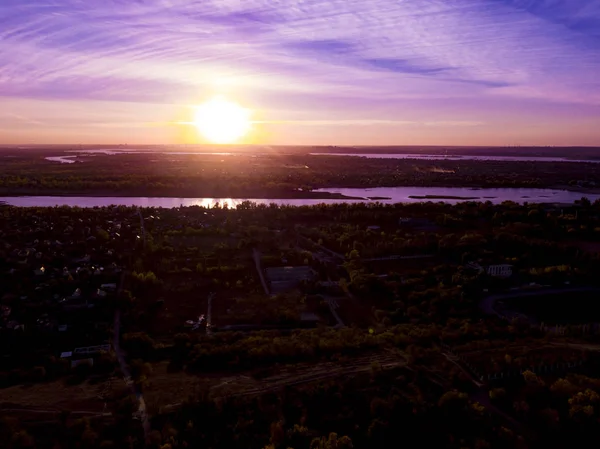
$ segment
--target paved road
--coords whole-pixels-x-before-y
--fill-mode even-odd
[[[256,267],[258,273],[263,287],[266,295],[270,295],[269,289],[264,276],[261,266],[261,253],[255,247],[253,250],[253,256]]]
[[[145,248],[146,242],[146,234],[143,216],[140,208],[138,208],[138,213],[140,220],[140,227],[142,232],[143,244]]]
[[[422,255],[406,256],[392,255],[394,256],[389,256],[374,258],[361,259],[361,261],[366,262],[376,261],[395,260],[404,260],[421,259],[432,258],[435,256],[431,255]]]
[[[208,302],[206,318],[206,334],[208,335],[212,335],[212,302],[215,296],[215,292],[211,292],[208,296]]]
[[[0,408],[0,412],[28,413],[51,414],[61,414],[64,410],[42,410],[22,408],[10,408],[8,409]],[[112,413],[108,412],[86,411],[69,411],[67,412],[71,415],[80,415],[103,416],[112,416]]]
[[[337,300],[337,298],[324,296],[323,298],[324,298],[329,308],[331,313],[335,319],[337,323],[336,327],[340,328],[345,327],[345,325],[340,317],[337,312],[338,307],[339,309],[339,304]]]
[[[495,308],[496,301],[507,299],[525,297],[529,297],[567,293],[584,293],[598,291],[598,289],[589,287],[573,287],[571,288],[553,288],[529,290],[519,290],[503,293],[488,296],[481,301],[479,306],[482,312],[486,314],[493,315],[502,316]]]

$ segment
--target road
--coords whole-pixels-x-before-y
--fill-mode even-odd
[[[146,233],[145,229],[144,220],[141,210],[141,209],[138,208],[138,212],[140,220],[140,227],[142,232],[142,236],[144,248],[146,245]]]
[[[495,308],[496,302],[501,300],[514,298],[527,297],[565,293],[584,293],[598,291],[598,289],[589,287],[574,287],[570,288],[554,288],[530,290],[519,290],[498,294],[488,296],[481,301],[479,306],[481,311],[485,314],[492,315],[496,315],[502,318],[503,317]]]
[[[266,295],[270,295],[269,289],[262,270],[261,265],[261,253],[255,247],[253,250],[253,256],[256,267],[258,273],[264,290]]]
[[[341,328],[345,327],[345,325],[340,317],[337,312],[338,307],[339,309],[339,304],[337,300],[337,298],[331,297],[324,297],[325,300],[329,308],[331,313],[335,319],[337,323],[336,327]]]
[[[212,303],[214,296],[215,298],[215,293],[211,292],[208,297],[208,302],[206,318],[206,334],[208,335],[212,335]]]
[[[146,442],[148,442],[151,429],[147,412],[145,401],[141,392],[132,380],[131,375],[125,360],[125,355],[120,346],[121,310],[118,307],[115,311],[113,329],[113,347],[125,382],[137,399],[139,403],[138,411],[137,413],[142,423]],[[120,282],[118,298],[119,297],[124,283],[125,273],[124,271]]]
[[[423,259],[432,258],[435,256],[433,255],[425,255],[403,256],[395,255],[393,256],[389,256],[374,258],[361,259],[361,261],[366,262],[378,261],[395,260],[402,260]]]
[[[0,408],[0,412],[5,413],[5,412],[18,413],[28,413],[51,414],[60,414],[64,411],[55,409],[51,410],[43,410],[23,408],[10,408],[8,409]],[[112,416],[112,413],[108,412],[81,411],[76,410],[74,411],[68,411],[69,415],[78,415],[101,416]]]

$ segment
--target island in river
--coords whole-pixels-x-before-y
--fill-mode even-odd
[[[440,195],[412,195],[408,197],[413,199],[436,200],[477,200],[482,199],[479,197],[466,197],[462,196]]]
[[[390,195],[368,192],[375,188],[413,187],[422,188],[510,188],[533,189],[556,188],[581,192],[583,196],[599,193],[600,179],[600,163],[575,162],[555,159],[527,161],[505,159],[501,160],[394,159],[364,158],[348,156],[325,157],[311,154],[319,149],[277,148],[261,152],[221,149],[219,153],[172,151],[137,152],[133,151],[116,153],[96,149],[86,153],[63,150],[52,147],[30,149],[1,149],[0,196],[88,196],[202,198],[361,199],[386,200]],[[363,189],[367,192],[359,197],[334,195],[331,191],[342,188]],[[553,150],[552,155],[568,155],[568,151]],[[76,163],[60,163],[59,158],[78,161]],[[592,157],[590,150],[580,156]],[[438,194],[454,196],[452,191]],[[426,195],[439,195],[426,191]]]

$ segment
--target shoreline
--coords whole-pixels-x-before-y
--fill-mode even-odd
[[[94,197],[137,198],[203,198],[226,199],[319,199],[362,200],[366,201],[389,200],[390,196],[368,196],[369,191],[375,187],[355,186],[351,187],[327,186],[319,189],[366,189],[365,196],[350,196],[339,193],[323,191],[319,192],[313,191],[271,192],[263,191],[238,193],[196,192],[153,192],[137,190],[125,191],[67,191],[63,190],[53,191],[49,190],[37,191],[26,190],[20,191],[4,191],[0,188],[0,197]],[[460,199],[486,202],[486,199],[495,198],[490,196],[484,196],[485,191],[496,189],[556,190],[581,193],[583,198],[586,194],[596,195],[600,193],[600,187],[588,188],[576,186],[560,185],[537,187],[497,186],[493,187],[469,186],[411,185],[400,185],[396,186],[384,186],[380,188],[409,188],[430,189],[459,188],[468,189],[478,193],[481,192],[481,196],[463,196],[427,194],[423,195],[411,195],[410,197],[416,199]]]
[[[164,194],[148,192],[69,192],[62,191],[58,192],[4,192],[0,191],[0,197],[10,198],[29,197],[54,197],[69,198],[78,197],[101,198],[111,197],[118,198],[176,198],[187,199],[206,198],[228,200],[226,199],[244,200],[249,198],[256,199],[295,199],[352,200],[357,200],[370,201],[371,199],[366,197],[350,196],[337,193],[322,192],[318,192],[299,195],[295,194],[284,194],[270,193],[254,194],[250,193],[243,195],[187,194],[186,193],[176,194]]]

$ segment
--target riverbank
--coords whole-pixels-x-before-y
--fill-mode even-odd
[[[394,187],[366,187],[362,186],[344,187],[330,186],[313,190],[282,190],[250,189],[246,190],[201,188],[195,189],[142,189],[138,188],[115,190],[104,189],[92,190],[72,190],[39,188],[33,189],[13,189],[0,188],[0,197],[29,197],[33,196],[42,197],[115,197],[119,198],[136,197],[171,198],[208,198],[241,199],[251,198],[258,199],[289,199],[360,200],[370,201],[386,200],[394,200],[394,196],[389,194],[373,195],[379,191],[386,192],[397,190],[420,191],[435,190],[444,192],[408,195],[407,198],[427,201],[442,200],[483,201],[495,199],[496,196],[487,194],[488,192],[505,191],[533,192],[521,195],[519,199],[529,200],[536,203],[536,192],[550,191],[557,192],[569,192],[581,194],[577,199],[586,196],[600,195],[600,187],[588,188],[578,186],[560,185],[544,187],[527,187],[513,186],[483,187],[479,186],[399,185]],[[461,195],[450,195],[451,191],[457,189],[471,194]],[[552,202],[545,199],[543,202]],[[354,192],[349,194],[343,192]]]
[[[438,195],[424,195],[420,196],[416,195],[413,195],[408,197],[412,199],[435,200],[466,200],[464,201],[471,200],[480,200],[483,198],[479,197],[464,197],[460,196]]]
[[[22,197],[62,197],[66,198],[75,197],[103,198],[107,197],[124,198],[140,197],[153,198],[186,198],[190,199],[199,198],[231,199],[242,200],[250,197],[256,199],[312,199],[335,200],[367,200],[367,197],[345,195],[333,192],[315,191],[249,191],[234,193],[227,191],[221,193],[213,190],[195,192],[185,191],[168,191],[160,190],[156,191],[135,189],[118,191],[103,190],[91,191],[83,191],[23,189],[19,191],[0,189],[0,196],[9,198]],[[388,197],[375,198],[368,199],[392,199]]]
[[[247,196],[239,196],[230,194],[221,196],[216,194],[201,196],[152,196],[151,192],[146,191],[137,195],[126,195],[122,192],[101,196],[97,194],[71,195],[53,195],[48,192],[44,195],[26,195],[0,196],[0,200],[9,205],[27,207],[47,207],[60,206],[99,207],[113,205],[123,205],[143,207],[163,207],[170,208],[182,206],[191,206],[218,207],[226,204],[230,207],[235,207],[246,202],[251,202],[268,205],[273,203],[284,206],[308,206],[320,204],[364,203],[375,202],[386,204],[430,202],[441,202],[452,204],[468,201],[489,202],[499,204],[508,201],[521,204],[525,203],[558,206],[571,205],[585,196],[592,202],[600,199],[600,194],[583,194],[564,190],[509,188],[472,190],[468,188],[384,187],[369,189],[325,189],[308,192],[302,191],[285,192],[279,195],[275,194],[270,195],[247,192]]]

